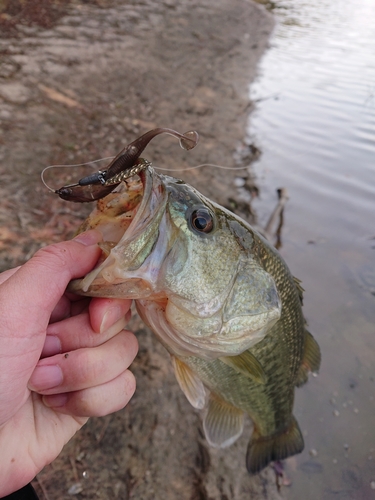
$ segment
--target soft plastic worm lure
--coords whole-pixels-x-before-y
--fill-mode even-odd
[[[147,166],[150,162],[139,157],[150,141],[156,136],[163,133],[171,135],[179,139],[180,145],[183,149],[188,150],[192,149],[197,145],[199,138],[197,131],[189,131],[181,134],[171,129],[165,128],[157,128],[149,131],[128,145],[113,159],[105,170],[100,170],[90,175],[79,180],[78,183],[64,186],[54,192],[65,200],[75,202],[90,202],[104,197],[108,194],[122,181],[138,173]]]

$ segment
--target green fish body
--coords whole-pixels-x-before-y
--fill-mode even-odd
[[[70,290],[89,296],[134,298],[140,315],[170,353],[179,385],[192,405],[204,411],[203,426],[207,440],[212,446],[225,447],[233,443],[242,433],[245,414],[249,415],[254,427],[248,448],[246,464],[250,473],[256,474],[272,461],[283,459],[303,450],[303,438],[293,414],[294,388],[306,382],[309,371],[317,371],[320,363],[320,348],[307,330],[302,311],[302,290],[298,280],[294,279],[282,258],[269,242],[243,220],[206,198],[192,187],[177,179],[157,174],[149,165],[140,175],[141,182],[121,186],[119,190],[98,202],[98,207],[81,227],[81,231],[95,227],[103,233],[103,256],[97,267],[83,279],[72,282]]]

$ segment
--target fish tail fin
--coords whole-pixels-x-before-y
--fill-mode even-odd
[[[282,432],[269,436],[263,436],[257,432],[255,428],[247,449],[246,463],[249,474],[257,474],[263,469],[272,461],[281,460],[293,455],[301,452],[304,447],[304,441],[298,423],[292,415],[290,424],[288,428]]]
[[[308,379],[309,372],[317,373],[319,369],[321,360],[321,354],[319,346],[312,335],[305,328],[305,341],[303,357],[297,376],[295,385],[299,387],[306,383]]]

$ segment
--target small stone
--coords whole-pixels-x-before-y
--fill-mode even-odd
[[[3,110],[0,110],[0,119],[6,119],[4,120],[10,119],[12,115],[11,112],[5,109],[1,109]]]
[[[340,414],[338,410],[334,410],[333,413],[334,416],[338,417]]]
[[[80,483],[74,483],[68,490],[68,494],[73,496],[78,494],[82,492],[83,490],[82,484]]]
[[[371,489],[375,490],[375,481],[373,481],[370,483]]]
[[[318,454],[317,450],[313,448],[313,449],[310,450],[309,453],[312,457],[316,457]]]
[[[10,102],[14,104],[23,104],[27,102],[30,98],[30,90],[23,85],[17,82],[11,82],[13,83],[0,84],[0,94],[5,100]]]
[[[235,177],[234,181],[234,185],[237,187],[243,187],[245,184],[245,179],[244,179],[240,177]]]
[[[349,449],[349,446],[346,442],[344,445],[344,449],[347,450]]]
[[[83,471],[82,475],[84,479],[88,479],[89,477],[89,472],[87,471]]]
[[[354,408],[353,412],[354,410],[354,413],[358,414],[359,412],[358,408]]]

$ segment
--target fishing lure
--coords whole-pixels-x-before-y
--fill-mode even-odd
[[[124,148],[110,163],[105,170],[100,170],[81,179],[77,183],[64,186],[54,192],[63,199],[69,201],[82,203],[97,200],[106,196],[119,184],[124,180],[138,173],[151,163],[139,157],[150,141],[156,136],[163,133],[171,135],[179,139],[180,145],[183,149],[188,150],[193,149],[197,144],[199,140],[199,134],[195,131],[189,131],[181,134],[174,130],[167,128],[156,128],[147,132]]]

